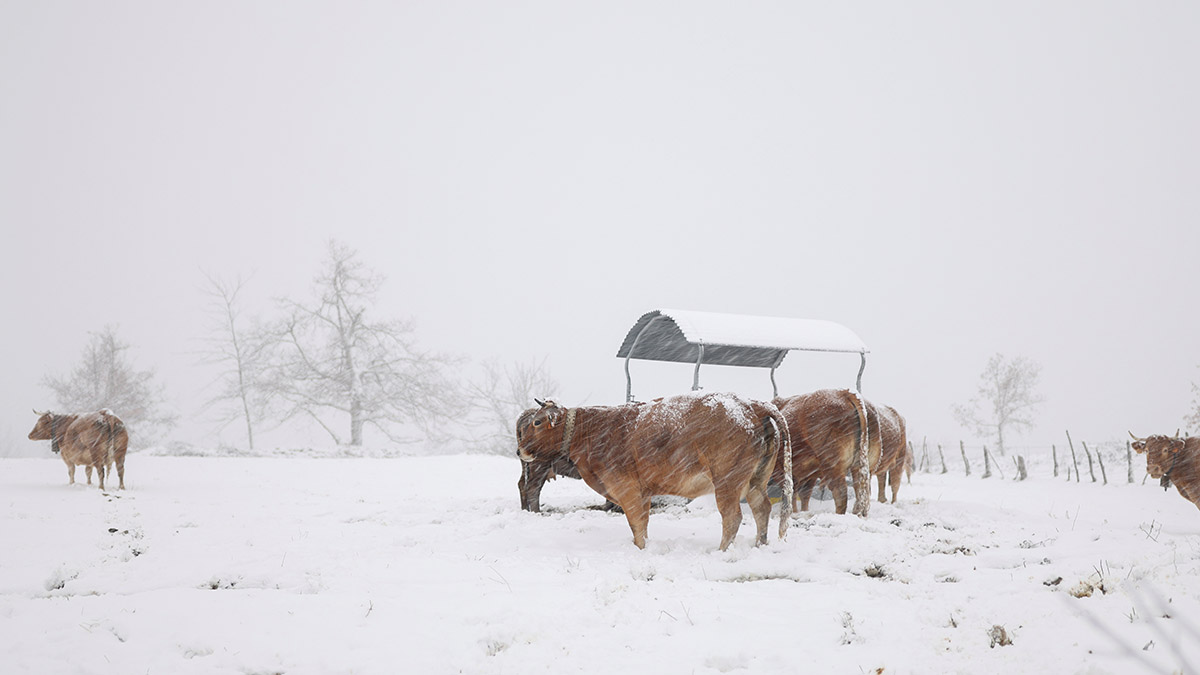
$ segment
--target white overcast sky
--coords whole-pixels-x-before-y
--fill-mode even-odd
[[[276,295],[303,296],[332,236],[358,250],[364,262],[388,276],[379,316],[413,318],[422,346],[478,359],[545,360],[566,404],[622,402],[625,384],[617,347],[640,314],[659,307],[834,320],[853,329],[871,348],[863,393],[906,414],[912,435],[952,443],[963,436],[948,408],[971,397],[990,354],[1025,355],[1043,366],[1039,427],[1011,444],[1064,443],[1063,429],[1090,441],[1175,430],[1190,407],[1200,356],[1196,295],[1200,282],[1200,5],[1189,2],[822,3],[728,2],[80,2],[0,0],[0,302],[4,363],[0,376],[0,450],[25,447],[33,413],[54,403],[40,378],[69,371],[92,331],[114,323],[141,367],[154,367],[183,422],[176,436],[198,444],[214,440],[197,410],[212,372],[195,364],[196,339],[206,335],[202,272],[253,277],[247,292],[265,310]],[[858,359],[792,353],[778,372],[782,394],[853,383]],[[634,362],[635,392],[645,399],[690,387],[689,366]],[[766,372],[734,376],[717,367],[704,384],[769,397]]]

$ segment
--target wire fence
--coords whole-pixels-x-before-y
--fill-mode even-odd
[[[932,443],[926,440],[910,441],[908,445],[912,463],[911,471],[918,473],[944,473],[959,472],[971,477],[1019,480],[1039,479],[1053,479],[1103,485],[1145,483],[1147,478],[1145,459],[1134,452],[1129,441],[1109,440],[1096,443],[1072,437],[1068,430],[1060,445],[1008,447],[1002,455],[995,446],[969,445],[962,441],[952,446],[942,442]]]

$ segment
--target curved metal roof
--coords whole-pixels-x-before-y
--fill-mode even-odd
[[[703,364],[774,368],[778,366],[788,351],[795,350],[855,353],[864,354],[870,352],[862,340],[850,329],[831,321],[798,319],[666,309],[647,312],[631,328],[617,353],[619,358],[695,363],[700,359],[700,346],[704,347]]]
[[[794,350],[851,353],[860,353],[861,361],[856,387],[861,391],[861,380],[868,350],[865,344],[853,331],[835,322],[667,309],[660,309],[643,314],[630,330],[617,353],[617,357],[624,358],[627,383],[626,400],[632,402],[632,382],[629,370],[629,359],[653,360],[696,364],[692,389],[699,389],[699,369],[702,364],[770,368],[772,385],[776,395],[774,372],[788,352]]]

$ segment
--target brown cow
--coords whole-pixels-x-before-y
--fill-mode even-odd
[[[1147,471],[1152,478],[1159,479],[1165,490],[1172,482],[1182,496],[1200,508],[1200,438],[1195,437],[1183,438],[1160,435],[1153,435],[1143,438],[1136,437],[1129,433],[1134,440],[1132,446],[1136,452],[1147,454]]]
[[[517,484],[522,510],[540,513],[540,494],[546,482],[560,476],[564,476],[575,479],[582,479],[578,469],[567,457],[559,457],[549,461],[531,461],[522,463],[522,472]],[[750,401],[751,405],[762,420],[772,417],[777,427],[785,437],[786,444],[790,449],[790,442],[787,438],[786,422],[774,404],[755,401]],[[516,428],[516,435],[519,440],[524,429],[528,427],[539,408],[529,408],[518,417]],[[791,500],[787,500],[782,508],[786,509],[782,515],[780,537],[784,536],[791,509]],[[621,509],[605,494],[606,502],[603,509],[609,511]],[[790,479],[787,485],[781,486],[781,490],[790,494],[794,491]],[[789,452],[784,458],[784,462],[790,466],[791,456]],[[790,476],[790,470],[786,475]]]
[[[559,457],[549,461],[538,461],[522,462],[522,472],[517,484],[522,510],[540,513],[540,494],[546,482],[560,476],[578,479],[582,478],[577,467],[566,457]],[[516,435],[519,440],[525,430],[530,426],[533,416],[540,408],[532,408],[524,411],[518,418],[516,426]],[[606,501],[604,510],[609,511],[619,508],[605,495]]]
[[[800,503],[800,510],[807,510],[813,489],[819,481],[833,492],[836,513],[845,514],[847,505],[846,475],[851,474],[855,488],[855,514],[865,517],[869,511],[870,495],[870,467],[877,466],[881,448],[879,444],[870,442],[870,433],[863,401],[857,394],[844,389],[827,389],[776,400],[775,404],[783,414],[791,434],[793,472],[796,494]],[[784,474],[776,469],[776,479],[781,480]],[[863,467],[864,454],[867,464]]]
[[[52,452],[59,453],[68,468],[69,484],[75,484],[75,469],[78,464],[84,466],[89,486],[93,467],[96,471],[100,490],[105,489],[106,468],[115,465],[119,480],[119,488],[124,489],[124,464],[128,442],[128,434],[124,424],[115,414],[106,409],[97,412],[82,414],[57,414],[50,412],[38,413],[39,419],[27,437],[31,440],[50,440]]]
[[[878,481],[878,501],[886,504],[885,488],[889,480],[891,485],[891,502],[895,504],[908,457],[905,420],[893,407],[882,405],[876,405],[868,401],[866,404],[870,421],[869,434],[869,441],[873,446],[879,444],[879,450],[872,448],[870,455],[879,457],[878,462],[872,465],[872,474],[876,476]]]
[[[756,544],[764,544],[771,507],[766,488],[776,458],[787,438],[781,431],[782,418],[762,420],[750,404],[730,394],[692,394],[667,398],[650,403],[610,407],[598,406],[567,409],[549,400],[540,406],[518,438],[518,452],[524,462],[543,462],[566,458],[577,467],[585,483],[623,508],[636,546],[645,548],[650,502],[652,495],[679,495],[690,499],[714,492],[722,521],[721,551],[727,549],[742,523],[741,498],[748,500],[757,525]]]

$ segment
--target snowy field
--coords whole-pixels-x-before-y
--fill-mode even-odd
[[[659,507],[651,517],[648,549],[635,549],[624,517],[594,509],[603,501],[580,482],[561,478],[545,487],[543,515],[518,510],[517,460],[485,456],[331,459],[161,457],[135,453],[128,460],[127,491],[103,494],[94,487],[67,486],[64,465],[57,458],[0,460],[0,672],[9,673],[875,673],[1191,673],[1200,665],[1200,509],[1153,485],[1078,484],[1046,478],[1022,482],[915,473],[896,505],[873,504],[869,519],[835,515],[828,500],[794,520],[787,541],[776,541],[773,515],[770,546],[754,549],[749,510],[734,545],[719,553],[719,516],[711,498]]]

